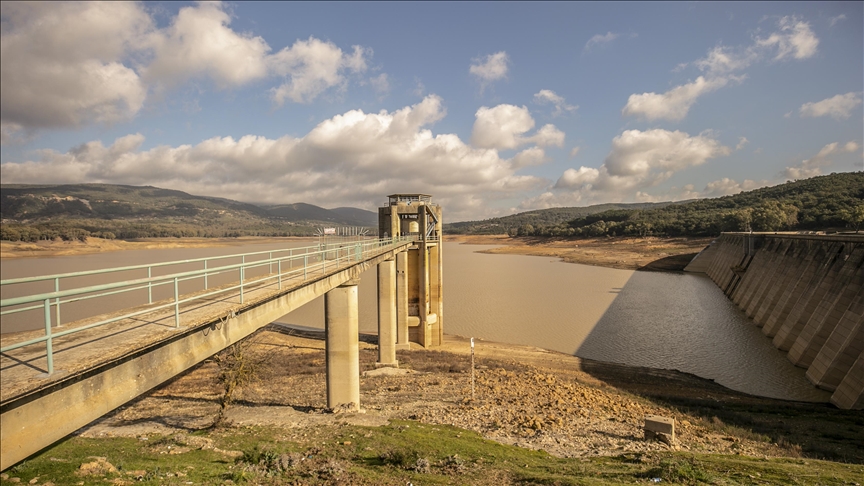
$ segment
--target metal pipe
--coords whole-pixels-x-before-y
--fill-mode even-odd
[[[148,277],[147,275],[148,281],[148,304],[152,304],[153,303],[152,292],[152,279],[152,274],[151,267],[148,267]]]
[[[205,269],[204,278],[204,290],[206,290],[209,288],[208,285],[208,274],[207,270],[208,268],[207,264],[207,260],[204,260],[204,271]]]

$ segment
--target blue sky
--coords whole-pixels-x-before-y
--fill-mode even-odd
[[[1,174],[3,183],[63,183],[96,182],[156,186],[259,203],[308,202],[326,207],[351,206],[374,210],[390,192],[430,192],[443,204],[451,221],[483,218],[543,207],[714,197],[826,173],[864,170],[862,96],[864,89],[864,9],[861,2],[601,3],[395,3],[2,3]]]

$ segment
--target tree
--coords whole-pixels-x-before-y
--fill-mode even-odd
[[[864,222],[864,204],[860,204],[849,210],[843,211],[842,215],[847,224],[855,230],[856,234],[859,233],[860,228]]]

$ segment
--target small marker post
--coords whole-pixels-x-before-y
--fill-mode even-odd
[[[473,402],[475,395],[475,381],[474,360],[474,347],[475,349],[474,340],[473,336],[470,340],[471,348],[471,397]]]

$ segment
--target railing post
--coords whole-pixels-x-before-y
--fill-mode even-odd
[[[61,325],[60,310],[60,299],[58,296],[55,300],[56,325],[59,327]],[[55,292],[60,292],[59,276],[55,280]]]
[[[204,278],[204,290],[207,290],[208,288],[208,272],[206,271],[208,267],[207,264],[207,260],[204,260],[204,271],[205,269]]]
[[[152,292],[152,281],[150,280],[149,279],[152,279],[152,267],[148,266],[148,303],[151,304],[153,303]]]
[[[244,302],[244,279],[245,275],[244,268],[242,265],[240,268],[240,303],[243,304]]]
[[[281,260],[278,260],[277,264],[278,280],[278,289],[281,290],[282,288],[282,281]]]
[[[174,276],[174,290],[175,312],[175,328],[179,328],[180,321],[179,312],[179,289],[178,278]]]
[[[271,250],[269,253],[269,273],[273,274],[272,273],[273,268],[272,267],[272,257],[273,253]]]
[[[289,270],[293,268],[293,250],[291,249],[289,249]]]
[[[53,345],[51,325],[50,299],[44,299],[44,316],[46,336],[46,344],[47,369],[48,375],[53,374]]]
[[[307,278],[308,260],[308,254],[304,255],[304,282]]]

